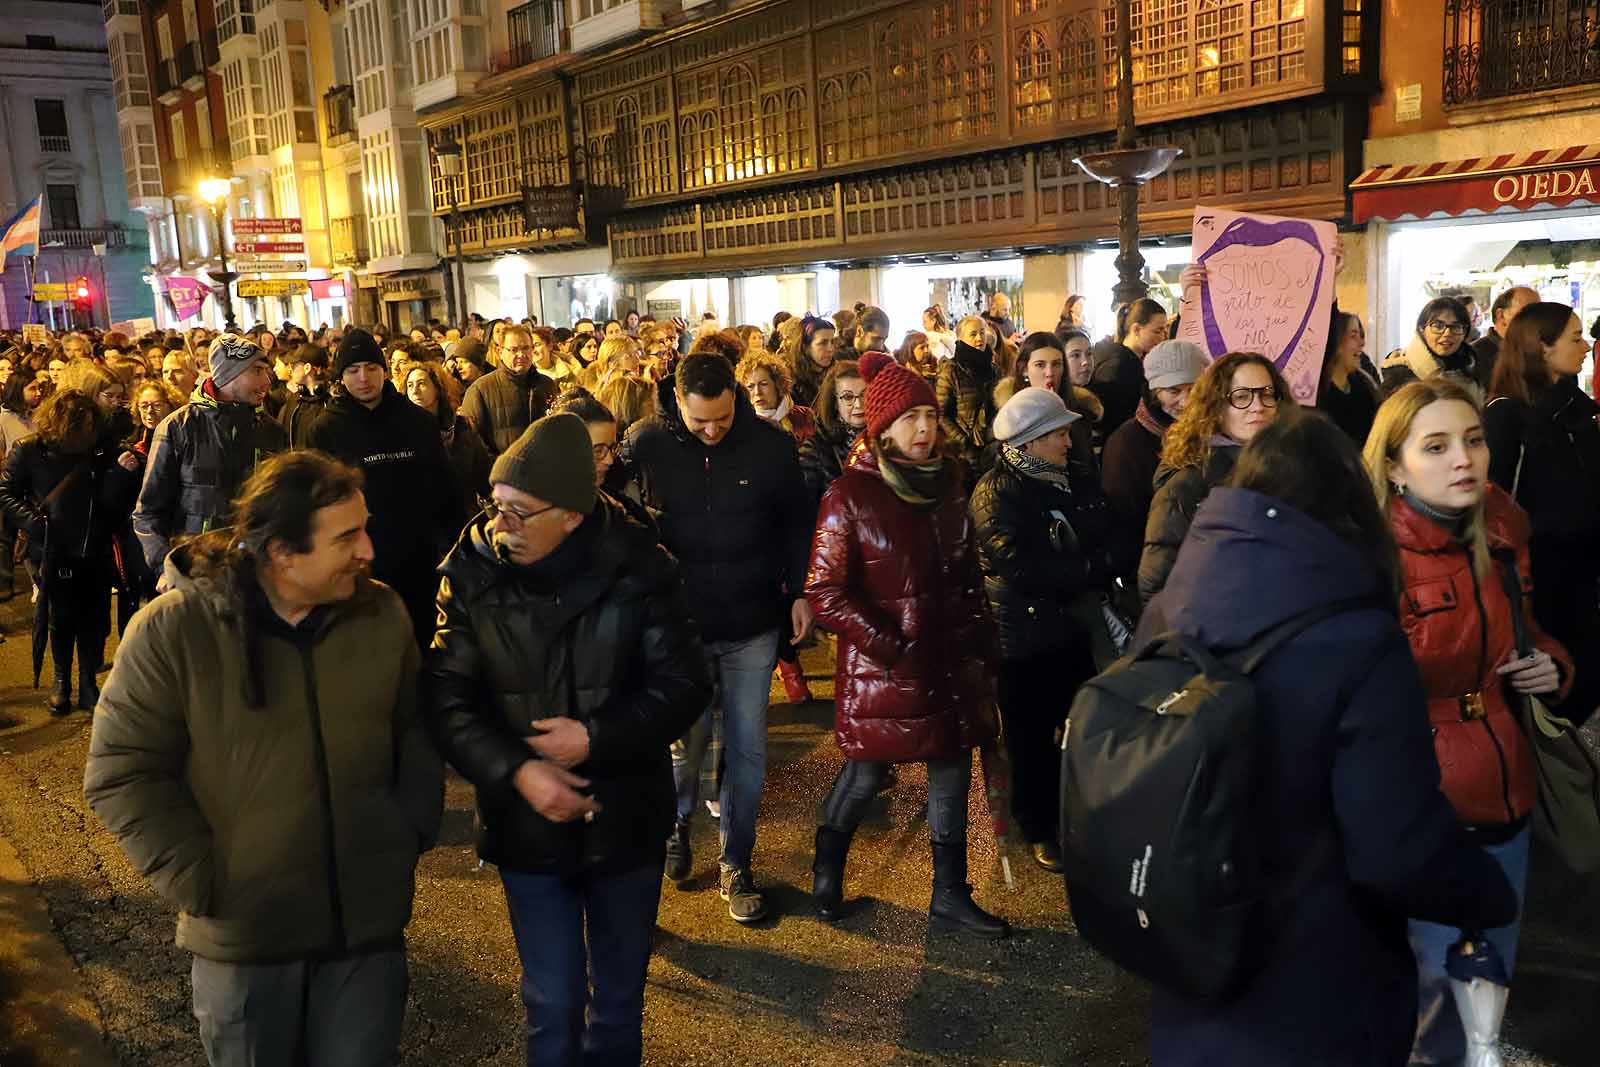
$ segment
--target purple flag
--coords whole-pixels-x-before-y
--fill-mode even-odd
[[[211,287],[203,281],[174,274],[166,279],[167,290],[177,316],[183,321],[198,314],[206,297],[211,293]]]

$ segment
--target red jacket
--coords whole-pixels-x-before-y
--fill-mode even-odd
[[[1390,504],[1390,521],[1398,545],[1405,585],[1399,613],[1430,699],[1428,709],[1445,793],[1464,825],[1503,825],[1528,815],[1537,801],[1537,782],[1528,743],[1513,711],[1513,701],[1520,698],[1495,670],[1516,653],[1509,601],[1499,574],[1476,575],[1469,552],[1442,527],[1397,498]],[[1489,550],[1499,558],[1514,550],[1523,590],[1523,612],[1531,642],[1556,660],[1562,671],[1562,697],[1571,688],[1574,666],[1565,648],[1542,632],[1532,615],[1527,515],[1499,488],[1490,485],[1485,505]]]
[[[973,528],[959,476],[952,479],[944,500],[932,511],[919,510],[898,498],[879,473],[877,460],[863,437],[850,452],[845,471],[826,492],[821,505],[805,591],[820,625],[840,636],[835,699],[837,740],[847,758],[862,761],[919,762],[952,758],[996,737],[991,676],[993,633],[987,614]]]

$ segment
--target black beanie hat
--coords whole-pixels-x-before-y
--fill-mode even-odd
[[[562,412],[538,419],[495,460],[490,475],[491,484],[504,484],[552,505],[587,516],[593,510],[597,496],[595,463],[587,427],[579,415]]]
[[[481,370],[488,370],[486,358],[487,346],[483,341],[475,338],[470,338],[460,341],[452,351],[452,357],[459,361],[463,360],[471,363]]]
[[[361,329],[352,329],[345,334],[337,348],[333,364],[333,377],[339,380],[350,366],[357,363],[370,362],[378,364],[387,371],[388,367],[381,347],[371,333]]]

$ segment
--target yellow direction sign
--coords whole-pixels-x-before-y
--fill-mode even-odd
[[[300,295],[310,292],[309,281],[305,279],[283,279],[279,280],[242,280],[238,282],[238,293],[240,297],[282,297]]]
[[[68,299],[68,285],[64,283],[36,283],[34,287],[34,301],[63,301]]]

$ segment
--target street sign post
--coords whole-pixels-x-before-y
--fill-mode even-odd
[[[241,257],[234,262],[235,271],[242,274],[253,273],[304,273],[307,268],[307,261],[303,259],[269,260],[250,257]]]
[[[240,241],[235,241],[234,248],[235,253],[241,256],[268,254],[303,254],[306,248],[302,241],[283,242],[263,241]]]
[[[274,235],[298,233],[302,232],[302,220],[298,218],[235,218],[232,223],[232,228],[235,235]]]
[[[302,295],[310,291],[309,279],[276,279],[274,280],[241,280],[237,285],[238,294],[242,297],[284,297]]]
[[[34,287],[34,300],[39,301],[64,301],[68,299],[68,283],[36,283]]]

